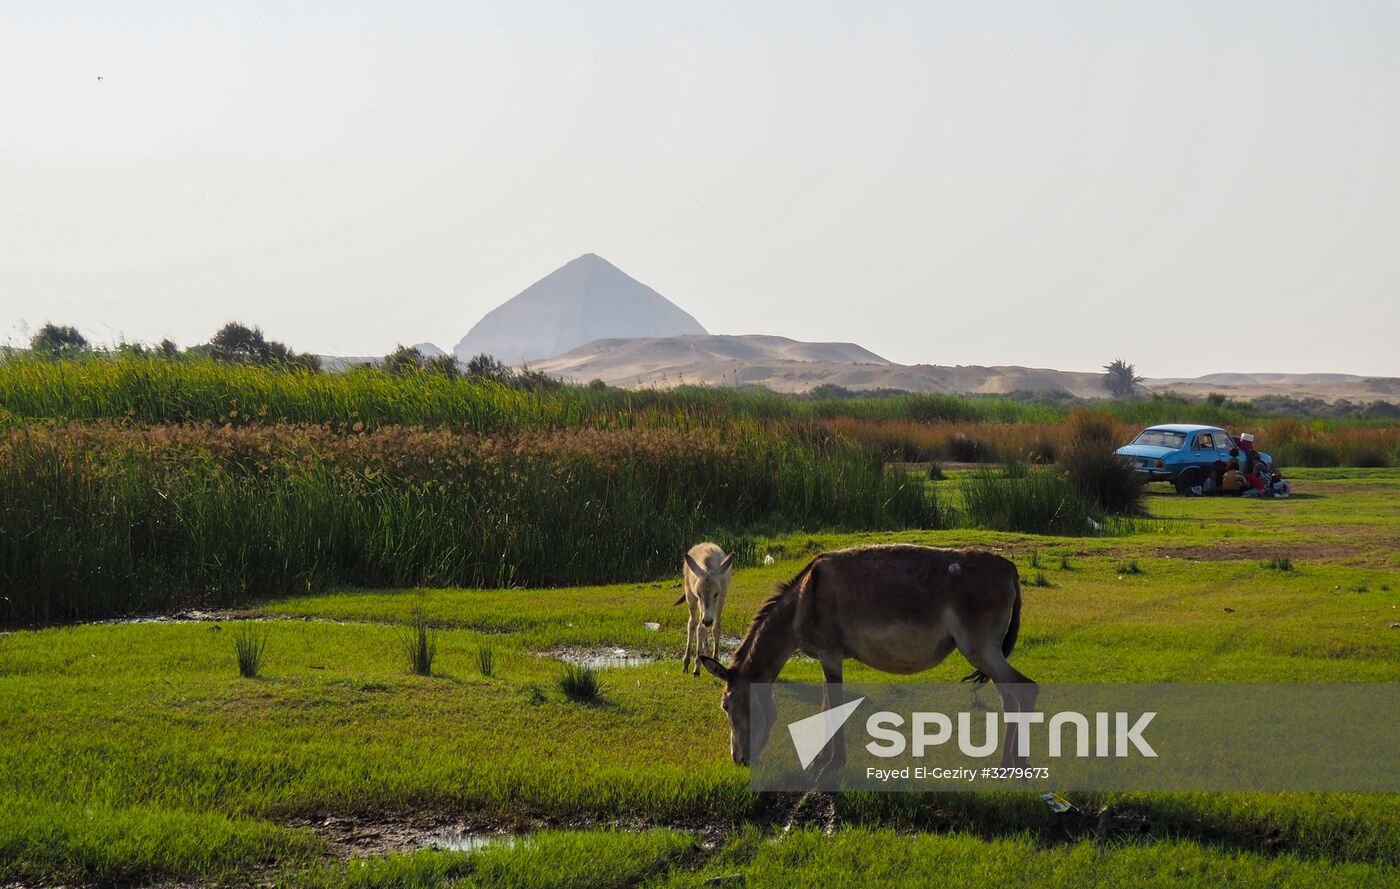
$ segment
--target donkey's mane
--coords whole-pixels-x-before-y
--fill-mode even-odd
[[[758,636],[758,632],[778,610],[793,601],[799,587],[811,569],[813,563],[809,563],[803,570],[790,580],[779,582],[773,594],[763,602],[755,614],[734,654],[732,662],[732,666],[748,666],[753,654],[752,650]]]

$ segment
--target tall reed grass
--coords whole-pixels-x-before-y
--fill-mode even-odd
[[[1086,421],[1114,447],[1130,441],[1143,426],[1119,420],[1106,410],[1077,411],[1054,423],[937,422],[921,423],[904,420],[870,420],[839,416],[824,422],[835,433],[869,444],[892,461],[913,462],[938,461],[971,462],[1023,461],[1040,464],[1066,461]],[[1400,425],[1348,424],[1331,421],[1276,420],[1232,426],[1232,432],[1255,431],[1259,448],[1272,455],[1279,466],[1337,466],[1370,467],[1400,466]],[[1197,421],[1196,416],[1187,414],[1178,421]]]
[[[1372,467],[1400,466],[1400,425],[1331,427],[1324,423],[1292,420],[1278,420],[1264,425],[1259,436],[1259,447],[1272,455],[1279,466],[1329,467],[1333,466]]]
[[[533,586],[615,582],[668,575],[685,549],[706,536],[740,550],[746,534],[808,528],[934,527],[940,520],[922,479],[888,468],[870,450],[812,427],[779,430],[751,423],[690,430],[558,430],[483,436],[460,432],[393,427],[346,435],[323,426],[127,426],[120,424],[28,424],[0,428],[0,622],[49,622],[194,604],[225,605],[257,596],[295,594],[335,584]]]
[[[851,416],[872,420],[957,421],[1015,421],[1038,417],[1050,421],[1056,410],[1002,399],[931,395],[851,400],[798,400],[772,393],[692,386],[636,390],[571,386],[531,393],[489,380],[430,374],[394,375],[371,369],[332,374],[194,360],[170,361],[144,355],[62,361],[13,356],[0,358],[0,408],[17,418],[34,419],[122,420],[148,424],[207,422],[234,425],[262,422],[329,423],[342,428],[372,428],[388,425],[446,426],[483,433],[509,428],[634,427],[707,425],[735,419],[798,420]]]
[[[950,459],[948,440],[959,433],[989,445],[992,453],[1017,453],[1034,462],[1049,462],[1073,407],[999,397],[916,394],[875,398],[796,398],[769,392],[691,386],[636,390],[567,386],[540,392],[523,391],[488,380],[425,374],[395,375],[368,368],[333,374],[188,359],[172,361],[149,355],[93,356],[85,359],[57,361],[17,354],[0,356],[0,418],[114,420],[148,424],[208,422],[230,425],[279,422],[330,424],[343,430],[391,425],[442,426],[485,434],[506,429],[695,427],[743,419],[766,421],[857,421],[846,430],[873,441],[877,435],[908,449],[903,460]],[[1269,416],[1235,405],[1167,397],[1102,403],[1093,411],[1111,420],[1125,436],[1147,425],[1168,422],[1195,422],[1221,425],[1236,431],[1265,427]],[[1394,458],[1396,421],[1379,419],[1309,421],[1303,439],[1330,435],[1333,430],[1382,430],[1380,441],[1362,440],[1356,453],[1364,458],[1375,445]],[[1302,423],[1279,428],[1291,441]],[[1344,448],[1341,461],[1352,459]]]
[[[1050,470],[1033,470],[1023,473],[1009,474],[1003,471],[985,467],[966,475],[960,482],[964,513],[969,523],[976,527],[1015,532],[1077,536],[1091,535],[1097,526],[1092,519],[1097,506],[1078,490],[1060,473]]]

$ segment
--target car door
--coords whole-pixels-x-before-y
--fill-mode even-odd
[[[1217,459],[1227,464],[1230,459],[1229,451],[1237,447],[1236,443],[1232,439],[1229,435],[1223,432],[1215,432],[1213,436],[1217,452]]]
[[[1215,439],[1215,434],[1208,432],[1197,432],[1192,445],[1192,464],[1203,469],[1208,468],[1218,457],[1218,449]]]

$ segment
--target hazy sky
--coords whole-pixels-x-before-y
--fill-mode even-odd
[[[0,340],[20,341],[45,320],[75,324],[93,339],[204,341],[224,320],[241,319],[303,351],[368,355],[426,339],[449,349],[483,313],[575,256],[594,251],[675,301],[715,333],[777,333],[804,340],[852,340],[897,361],[1091,369],[1121,355],[1151,377],[1227,371],[1335,371],[1400,376],[1400,4],[1389,2],[713,2],[144,2],[0,2]]]

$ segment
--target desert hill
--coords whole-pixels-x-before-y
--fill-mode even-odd
[[[712,385],[761,385],[778,391],[803,392],[828,383],[854,390],[897,389],[919,392],[974,394],[1063,391],[1080,398],[1104,398],[1103,374],[1010,366],[897,365],[853,343],[804,343],[777,336],[705,336],[600,339],[533,365],[537,370],[580,383],[597,378],[616,386],[672,386],[686,383]],[[1241,374],[1221,373],[1193,379],[1181,378],[1148,379],[1144,386],[1150,391],[1172,390],[1185,395],[1202,396],[1212,391],[1243,399],[1271,394],[1357,401],[1400,399],[1400,378],[1365,378],[1346,374]]]

